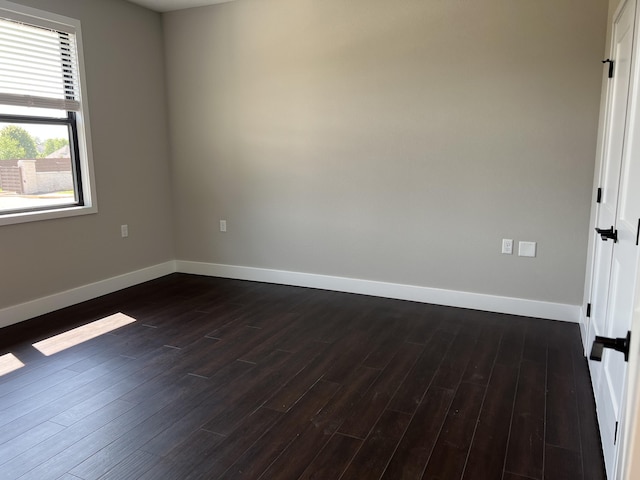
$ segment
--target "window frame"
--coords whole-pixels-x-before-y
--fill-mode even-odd
[[[49,206],[26,210],[0,212],[0,226],[98,213],[97,205],[89,120],[89,115],[81,27],[79,20],[38,9],[28,7],[4,0],[0,0],[0,17],[73,34],[76,38],[78,84],[80,91],[80,110],[74,111],[67,110],[67,117],[25,116],[17,114],[0,114],[0,121],[12,120],[15,122],[60,124],[69,126],[70,147],[72,151],[72,168],[76,193],[76,199],[73,205]]]

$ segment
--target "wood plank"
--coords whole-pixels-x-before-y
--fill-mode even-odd
[[[260,408],[255,412],[245,418],[241,424],[229,435],[212,449],[207,455],[204,461],[197,465],[196,470],[196,474],[191,475],[187,478],[215,478],[216,475],[225,471],[236,461],[253,445],[282,417],[282,413],[265,408]]]
[[[543,469],[545,419],[545,402],[546,370],[544,366],[538,363],[524,360],[521,365],[516,397],[511,426],[511,430],[505,466],[506,471],[524,476],[538,479],[542,477]]]
[[[573,365],[570,350],[553,348],[548,350],[547,392],[546,425],[545,443],[562,448],[580,452],[581,446],[575,439],[580,437],[580,428],[578,414],[578,403],[574,378]]]
[[[365,367],[383,370],[399,352],[403,347],[404,342],[402,340],[390,335],[386,338],[372,351],[369,354],[364,360],[362,364]]]
[[[348,468],[342,476],[341,480],[357,480],[365,478],[380,478],[384,471],[391,457],[393,450],[402,437],[409,423],[411,416],[407,414],[395,411],[387,410],[383,414],[372,430],[371,434],[366,440],[356,455],[350,463]]]
[[[475,347],[470,355],[470,360],[462,377],[462,381],[481,385],[485,385],[489,382],[503,334],[502,329],[491,325],[486,325],[481,332]]]
[[[513,365],[519,365],[522,359],[522,355],[524,344],[524,326],[519,322],[517,323],[506,327],[502,337],[496,358],[495,363],[508,366]]]
[[[349,417],[337,431],[342,434],[364,439],[374,427],[400,385],[404,380],[424,349],[423,345],[413,344],[405,344],[404,348],[400,351],[382,372],[364,396],[359,404],[357,414]]]
[[[424,475],[425,478],[436,478],[457,479],[461,478],[476,426],[486,388],[475,384],[467,383],[462,383],[457,390],[439,436],[426,467]]]
[[[139,448],[145,451],[160,456],[165,455],[188,438],[193,432],[201,428],[211,414],[212,408],[210,401],[211,397],[218,399],[224,397],[223,389],[233,390],[232,382],[251,382],[250,375],[245,379],[244,375],[249,374],[249,370],[254,370],[255,374],[267,368],[256,368],[252,365],[244,362],[234,362],[210,379],[206,394],[200,398],[201,402],[193,407],[182,416],[176,418],[174,423]],[[282,358],[283,361],[288,357],[284,354]]]
[[[7,442],[37,426],[45,421],[53,420],[58,414],[76,406],[107,388],[105,379],[99,379],[56,399],[52,399],[48,398],[40,407],[34,410],[25,410],[23,415],[13,420],[0,429],[0,444]],[[63,422],[54,421],[54,423],[65,425]],[[118,382],[113,386],[120,386]],[[136,385],[141,382],[138,379]]]
[[[550,445],[546,445],[545,452],[545,457],[544,480],[563,480],[567,479],[578,480],[583,480],[582,463],[580,453],[573,450],[569,450]]]
[[[455,337],[451,334],[443,331],[436,331],[431,339],[426,345],[420,357],[412,368],[394,396],[389,407],[390,409],[407,413],[413,413],[421,402],[424,395],[432,381],[435,374],[442,362]]]
[[[15,437],[10,441],[0,444],[0,471],[2,465],[19,455],[27,452],[32,448],[52,436],[64,430],[64,427],[52,422],[45,422],[30,429],[21,435]]]
[[[58,375],[54,375],[51,381],[44,380],[37,386],[21,389],[7,396],[2,402],[3,407],[0,422],[0,426],[5,425],[24,415],[43,408],[46,404],[63,398],[89,385],[95,386],[96,379],[107,376],[119,367],[127,364],[131,360],[120,357],[116,357],[108,362],[81,373],[64,370]]]
[[[249,376],[255,372],[250,382],[242,382],[245,384],[234,389],[228,389],[224,395],[215,397],[213,405],[217,408],[211,408],[210,419],[202,428],[221,434],[228,435],[248,415],[264,404],[266,400],[270,397],[293,377],[310,361],[317,355],[320,344],[314,344],[316,348],[312,348],[293,354],[276,350],[273,355],[287,355],[284,359],[272,365],[260,365],[246,375]]]
[[[549,324],[545,323],[541,325],[533,320],[529,320],[526,326],[522,357],[522,359],[528,361],[542,364],[546,364],[547,360],[547,345],[549,338],[548,330]]]
[[[137,450],[117,464],[103,475],[98,478],[98,480],[137,480],[143,474],[153,467],[159,460],[157,457],[148,453]]]
[[[59,455],[74,444],[118,418],[124,415],[135,407],[133,404],[121,401],[116,401],[71,427],[67,428],[59,433],[36,445],[2,465],[2,472],[5,477],[11,479],[20,477],[24,475],[28,478],[46,478],[47,472],[46,468],[39,473],[35,472],[37,468]],[[58,473],[62,475],[70,467],[64,468]],[[85,455],[91,455],[94,451],[85,452]],[[83,457],[75,461],[82,461]]]
[[[362,444],[362,440],[337,434],[334,434],[319,453],[298,478],[298,480],[322,480],[335,478],[336,479],[340,477],[347,466]]]
[[[318,413],[310,419],[306,426],[281,453],[262,474],[260,478],[264,479],[281,478],[298,478],[317,455],[319,450],[323,449],[331,437],[333,432],[331,428],[327,428],[330,423],[330,419]]]
[[[426,393],[424,399],[413,416],[409,425],[382,477],[387,480],[404,479],[421,479],[424,470],[434,448],[454,396],[454,391],[432,386]]]
[[[365,359],[373,350],[379,346],[380,338],[363,331],[351,330],[337,342],[337,351],[342,352],[338,355],[335,355],[333,364],[329,370],[323,375],[325,380],[340,384],[344,383],[351,373],[354,367],[362,365]]]
[[[445,320],[446,314],[446,308],[438,306],[419,306],[415,305],[415,311],[403,312],[403,317],[408,317],[414,320],[410,330],[404,339],[407,343],[415,343],[425,345],[430,341],[434,334]]]
[[[490,379],[480,415],[478,424],[466,464],[463,479],[468,480],[474,480],[478,478],[498,478],[502,475],[509,435],[511,418],[514,405],[519,370],[516,365],[508,366],[497,364],[494,368]]]
[[[537,480],[530,477],[526,477],[514,474],[510,472],[505,472],[503,478],[502,476],[502,480]]]
[[[240,359],[251,362],[258,363],[268,356],[272,351],[279,350],[287,351],[293,353],[305,348],[308,344],[313,342],[313,335],[311,332],[311,326],[306,322],[300,319],[298,315],[289,313],[280,316],[284,321],[283,326],[272,335],[246,353]]]
[[[121,455],[131,453],[131,445],[138,441],[145,442],[145,435],[154,436],[158,433],[164,422],[169,422],[173,417],[181,414],[181,410],[177,409],[172,412],[171,405],[186,405],[182,400],[200,392],[204,388],[203,380],[186,376],[175,380],[173,388],[164,391],[150,398],[146,402],[136,405],[124,414],[79,439],[67,447],[53,452],[53,456],[30,472],[36,478],[68,472],[84,478],[95,478],[105,473],[122,459]],[[171,415],[162,414],[171,412]],[[79,422],[73,426],[84,423]]]
[[[132,372],[138,373],[137,371],[130,369],[122,372],[122,376],[114,373],[108,380],[97,379],[81,391],[79,389],[70,394],[63,397],[53,404],[47,406],[50,414],[54,414],[55,410],[51,407],[57,407],[57,403],[66,404],[67,408],[58,414],[51,417],[51,421],[61,425],[70,426],[91,414],[103,408],[112,402],[121,398],[123,394],[128,392],[139,386],[144,380],[143,375],[128,374]],[[121,377],[125,377],[122,380],[118,381]],[[86,400],[82,400],[87,396]]]
[[[226,440],[226,436],[200,429],[196,429],[183,442],[176,442],[176,445],[165,456],[175,462],[190,466],[195,470],[202,464],[209,460],[211,454],[217,450],[220,444]]]
[[[321,347],[318,354],[288,382],[273,395],[264,405],[265,407],[282,412],[288,411],[327,371],[333,364],[337,348],[325,346],[324,348]]]
[[[207,377],[214,375],[217,370],[230,363],[235,361],[254,346],[259,344],[270,335],[270,332],[266,332],[259,329],[243,326],[236,333],[221,340],[214,344],[208,349],[207,354],[208,361],[201,362],[199,366],[194,366],[192,373],[196,375]]]
[[[434,386],[438,386],[447,389],[456,389],[462,380],[465,371],[471,360],[469,353],[473,351],[477,342],[477,336],[465,329],[457,335],[446,354],[439,367],[432,381]]]
[[[352,371],[351,375],[322,409],[316,421],[321,422],[325,425],[325,431],[329,434],[336,432],[341,425],[348,419],[358,415],[359,409],[363,401],[371,390],[373,383],[379,378],[380,372],[377,370],[364,367],[360,367]]]
[[[579,356],[573,356],[574,376],[578,401],[577,410],[580,426],[580,440],[582,455],[583,474],[585,480],[605,480],[606,476],[597,420],[595,402],[586,358]]]
[[[284,416],[264,435],[255,443],[230,467],[224,473],[211,471],[212,478],[216,478],[221,473],[220,479],[253,478],[258,478],[300,433],[307,427],[309,420],[323,408],[340,387],[336,383],[321,381],[314,385],[310,391],[297,403],[291,411]]]

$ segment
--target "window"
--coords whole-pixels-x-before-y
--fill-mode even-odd
[[[96,212],[94,187],[89,142],[88,118],[82,66],[80,24],[76,20],[0,0],[0,225]]]

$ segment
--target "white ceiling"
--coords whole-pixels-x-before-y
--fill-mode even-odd
[[[234,0],[129,0],[129,1],[159,12],[166,12],[170,11],[202,6],[228,2]]]

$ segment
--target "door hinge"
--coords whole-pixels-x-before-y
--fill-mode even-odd
[[[602,199],[602,188],[599,187],[597,190],[597,197],[596,201],[597,203],[601,203]]]
[[[640,245],[639,244],[640,238],[640,220],[639,218],[638,222],[636,238],[636,246]]]
[[[617,420],[615,424],[614,441],[614,445],[615,445],[617,441],[617,436],[619,423]]]
[[[604,63],[608,63],[609,65],[608,74],[608,78],[613,78],[614,72],[614,60],[608,59],[602,61],[603,65]]]
[[[590,317],[591,315],[591,303],[588,303],[587,306],[586,313],[586,317]]]

